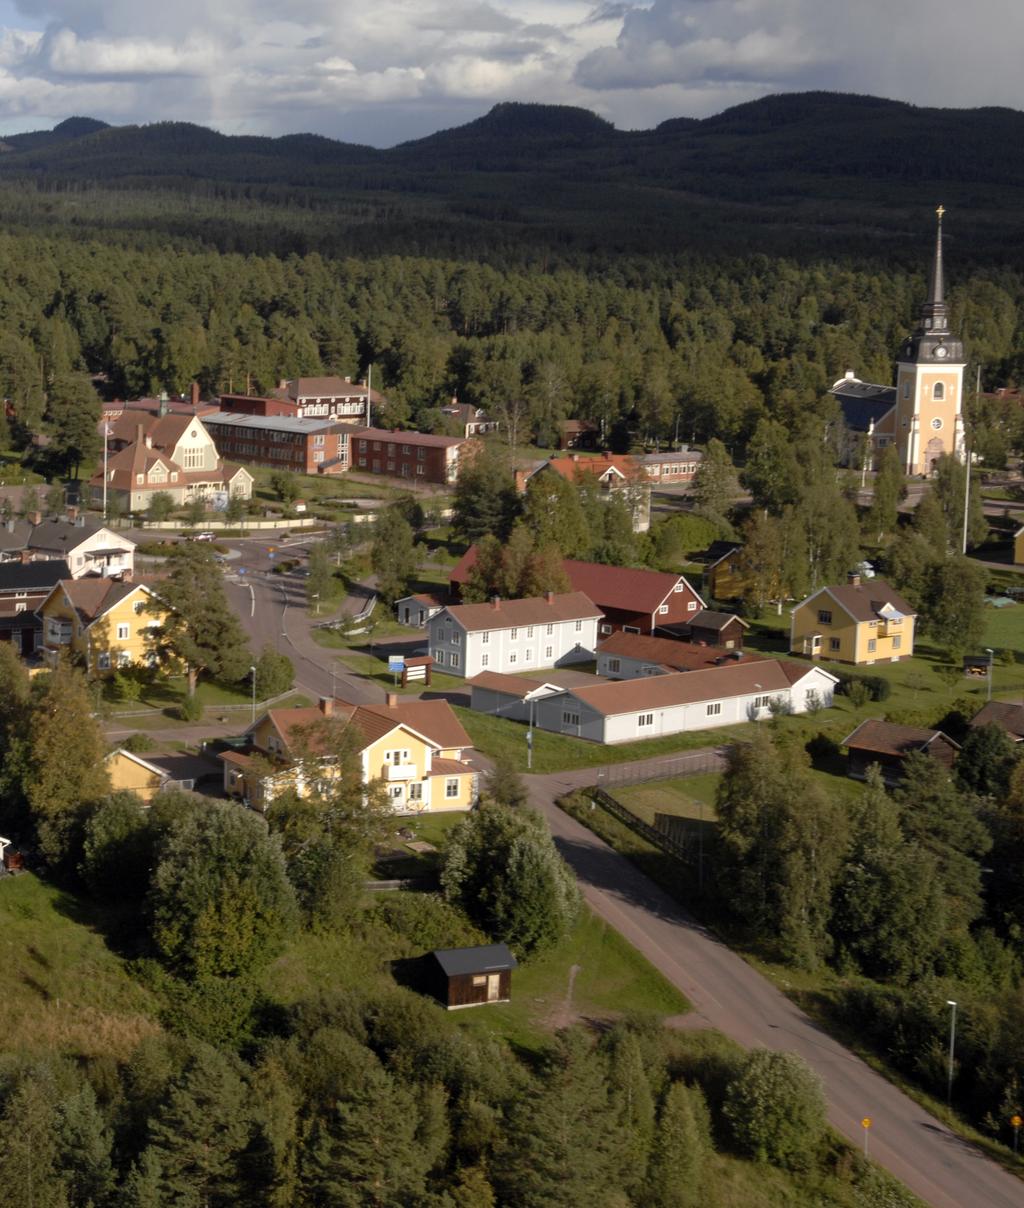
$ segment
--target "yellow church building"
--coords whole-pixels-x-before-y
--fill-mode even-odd
[[[43,629],[43,656],[48,663],[54,663],[62,651],[80,657],[89,674],[109,674],[118,668],[136,664],[153,665],[156,659],[152,631],[163,623],[167,613],[150,611],[148,605],[160,598],[146,585],[99,577],[59,581],[37,610]]]
[[[864,451],[849,455],[858,467],[876,467],[881,451],[888,446],[897,447],[905,474],[913,476],[931,475],[940,456],[947,453],[964,458],[963,376],[966,363],[962,339],[951,330],[945,294],[942,232],[943,206],[939,206],[934,256],[927,298],[920,309],[916,326],[900,348],[897,358],[895,387],[861,381],[851,369],[830,390],[839,403],[850,436],[864,439]]]

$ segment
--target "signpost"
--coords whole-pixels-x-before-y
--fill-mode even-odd
[[[1010,1118],[1010,1122],[1013,1129],[1013,1148],[1014,1156],[1018,1157],[1019,1141],[1019,1131],[1024,1120],[1019,1114],[1015,1114]]]
[[[868,1140],[870,1128],[872,1127],[872,1119],[869,1117],[864,1117],[861,1121],[862,1129],[863,1127],[864,1151],[865,1158],[868,1156]]]
[[[388,670],[395,675],[395,684],[397,687],[398,677],[405,669],[405,661],[404,656],[398,655],[390,655],[388,659]]]

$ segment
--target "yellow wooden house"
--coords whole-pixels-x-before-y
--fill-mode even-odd
[[[839,662],[868,665],[878,662],[896,662],[913,655],[916,615],[910,605],[888,583],[878,578],[864,580],[854,573],[845,585],[822,587],[792,609],[790,649],[792,653]]]
[[[153,665],[156,659],[153,643],[153,630],[162,624],[167,614],[151,611],[148,605],[160,598],[146,585],[99,577],[59,581],[36,611],[42,622],[44,659],[51,665],[63,651],[80,657],[89,673],[107,674],[118,668],[135,664]]]
[[[742,564],[743,545],[727,541],[717,541],[707,551],[708,560],[705,567],[704,578],[704,587],[705,595],[720,601],[741,599],[748,584]]]
[[[467,810],[476,802],[478,792],[477,773],[464,757],[473,744],[446,700],[408,700],[391,693],[381,705],[356,705],[324,697],[317,706],[267,711],[248,731],[246,749],[221,753],[225,791],[246,801],[251,807],[265,811],[278,794],[286,790],[304,791],[295,764],[313,726],[329,721],[355,729],[363,782],[382,781],[396,814]]]
[[[132,792],[147,804],[167,785],[170,779],[170,773],[165,769],[122,747],[111,752],[105,759],[112,792],[126,791]]]

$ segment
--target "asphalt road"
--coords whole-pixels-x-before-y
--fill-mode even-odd
[[[688,998],[699,1017],[745,1047],[758,1046],[799,1053],[823,1078],[832,1125],[858,1147],[863,1146],[862,1118],[870,1117],[869,1154],[933,1208],[1020,1208],[1024,1203],[1024,1185],[953,1133],[833,1039],[747,963],[693,919],[623,857],[554,805],[555,798],[574,788],[598,782],[595,770],[527,778],[531,802],[546,816],[560,851],[574,870],[589,906],[652,962]]]

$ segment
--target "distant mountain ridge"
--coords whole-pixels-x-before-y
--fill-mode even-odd
[[[505,102],[471,122],[383,150],[306,133],[275,137],[225,135],[195,124],[169,121],[142,126],[110,126],[86,117],[69,118],[54,129],[2,138],[0,181],[22,179],[189,192],[200,182],[229,189],[261,187],[272,201],[301,194],[322,199],[398,196],[404,205],[442,204],[451,214],[538,231],[543,227],[548,238],[637,247],[691,246],[728,223],[727,237],[757,246],[756,229],[787,227],[789,241],[845,239],[851,247],[858,230],[869,230],[883,241],[919,229],[919,215],[939,203],[973,216],[970,231],[962,221],[958,233],[993,254],[1011,235],[1019,243],[1020,213],[1024,212],[1024,113],[1008,109],[936,109],[857,94],[811,92],[767,96],[704,119],[673,118],[648,131],[623,131],[584,108]]]

